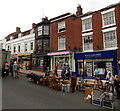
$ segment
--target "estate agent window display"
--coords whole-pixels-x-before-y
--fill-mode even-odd
[[[107,72],[109,72],[110,71],[113,75],[113,68],[112,61],[105,59],[107,60],[99,59],[92,59],[94,60],[90,59],[86,59],[84,60],[79,60],[80,62],[78,64],[78,73],[80,76],[87,77],[96,77],[94,76],[98,75],[102,78],[105,78],[107,74]]]

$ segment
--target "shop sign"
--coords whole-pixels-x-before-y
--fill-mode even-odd
[[[18,54],[18,56],[27,56],[32,54],[30,53],[20,53],[22,54]]]
[[[96,53],[98,54],[85,54],[85,57],[87,58],[91,57],[89,58],[94,57],[101,57],[101,53]]]
[[[11,56],[16,57],[17,57],[18,54],[11,54]]]
[[[47,55],[51,56],[54,55],[59,55],[66,54],[70,54],[72,52],[70,51],[63,51],[61,52],[56,52],[48,53]]]

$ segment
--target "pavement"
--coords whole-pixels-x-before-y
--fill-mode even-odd
[[[32,72],[38,75],[45,75],[45,73],[41,71],[30,70],[20,69],[19,72],[23,74],[30,74]]]

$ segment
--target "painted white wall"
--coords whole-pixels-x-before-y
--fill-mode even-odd
[[[22,36],[18,36],[18,38],[10,40],[11,41],[6,41],[5,44],[5,49],[8,50],[8,44],[10,47],[11,54],[15,54],[24,53],[33,53],[34,47],[35,34],[34,33],[30,33],[29,35]],[[33,42],[33,50],[30,50],[30,43]],[[27,43],[27,51],[25,51],[25,43]],[[14,48],[15,45],[16,47],[16,52],[15,53],[13,52]],[[18,52],[18,47],[20,44],[20,52]]]

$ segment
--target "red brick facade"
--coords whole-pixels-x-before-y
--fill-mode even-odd
[[[117,27],[116,31],[117,39],[117,43],[119,48],[120,46],[120,36],[119,38],[120,30],[120,6],[119,4],[114,6],[106,8],[100,10],[86,15],[85,14],[81,15],[83,16],[75,17],[75,15],[70,15],[72,16],[56,21],[51,23],[50,27],[51,31],[50,29],[51,37],[51,52],[56,51],[58,51],[58,37],[63,36],[67,37],[66,38],[66,50],[70,50],[76,48],[78,49],[75,51],[79,52],[83,51],[82,44],[82,34],[85,34],[83,33],[82,32],[82,19],[81,19],[82,17],[92,15],[92,30],[89,32],[93,32],[93,48],[94,52],[96,50],[102,50],[104,49],[103,38],[103,34],[102,30],[105,29],[115,27]],[[101,12],[107,10],[113,8],[115,8],[115,23],[117,24],[110,27],[102,28],[102,16]],[[66,31],[61,33],[58,33],[58,23],[62,21],[65,21],[66,23]],[[118,48],[118,57],[120,61],[120,51]],[[87,33],[86,31],[85,33]]]

